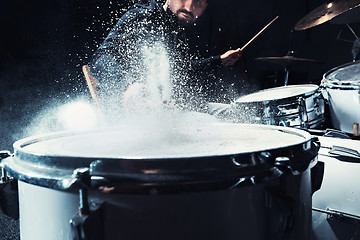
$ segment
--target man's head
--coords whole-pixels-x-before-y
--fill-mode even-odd
[[[192,23],[195,22],[198,17],[203,13],[207,6],[207,0],[167,0],[164,5],[165,12],[166,10],[170,10],[172,13],[176,15],[179,21],[182,25],[187,25]]]

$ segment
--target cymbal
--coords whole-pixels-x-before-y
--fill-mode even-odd
[[[282,65],[286,67],[298,64],[319,64],[323,63],[323,62],[316,60],[300,58],[298,58],[291,56],[284,56],[280,57],[260,57],[255,59],[274,63]]]
[[[339,15],[351,9],[360,5],[360,0],[335,0],[329,3],[326,3],[315,9],[302,18],[295,26],[294,29],[297,30],[304,30],[321,24],[326,22]]]
[[[357,6],[337,16],[330,20],[330,23],[333,24],[348,24],[353,23],[360,22],[360,5]]]

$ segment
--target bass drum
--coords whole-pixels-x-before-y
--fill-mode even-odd
[[[239,122],[245,122],[266,124],[302,128],[312,128],[319,127],[324,121],[324,101],[317,85],[307,84],[302,85],[292,85],[273,88],[263,90],[241,97],[235,101],[235,105],[239,112]]]
[[[320,189],[313,194],[313,229],[312,240],[337,240],[360,239],[360,189],[356,187],[360,179],[359,170],[360,172],[359,153],[360,151],[359,142],[355,140],[326,137],[319,137],[321,145],[319,153],[319,160],[324,162],[325,168],[322,185]]]
[[[321,86],[325,89],[324,96],[327,101],[328,99],[331,122],[334,128],[341,130],[347,133],[353,133],[354,124],[360,124],[360,93],[359,95],[360,87],[360,65],[358,61],[353,63],[349,63],[335,68],[324,74]]]
[[[14,145],[14,155],[4,159],[2,163],[6,172],[19,181],[20,228],[22,240],[41,240],[96,239],[112,240],[119,239],[136,240],[140,239],[177,240],[219,239],[226,240],[249,239],[253,240],[274,239],[308,239],[311,232],[311,170],[317,163],[318,142],[306,132],[298,129],[263,125],[250,125],[219,123],[209,123],[176,128],[172,127],[171,132],[151,131],[146,127],[136,128],[126,125],[115,128],[79,133],[58,133],[42,136],[35,136],[17,141]]]

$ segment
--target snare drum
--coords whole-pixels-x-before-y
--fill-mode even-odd
[[[239,122],[257,123],[302,128],[312,128],[319,127],[324,121],[324,101],[318,86],[310,84],[306,84],[302,85],[292,85],[279,87],[263,90],[241,97],[235,101],[236,106],[239,110],[240,117]]]
[[[190,239],[226,240],[247,239],[255,240],[274,239],[308,239],[311,231],[311,190],[310,173],[311,169],[317,162],[318,146],[310,134],[299,129],[262,125],[251,125],[214,123],[210,124],[191,125],[165,133],[160,131],[150,132],[146,128],[134,129],[127,125],[96,131],[77,133],[54,133],[49,135],[32,137],[20,140],[14,144],[14,155],[3,160],[2,164],[9,174],[19,180],[20,226],[22,240],[44,240],[97,239],[111,240],[120,239],[136,240],[140,239],[177,240]],[[90,237],[81,239],[82,234]],[[78,237],[73,239],[73,232]]]
[[[331,120],[333,127],[348,133],[353,133],[353,126],[355,123],[360,124],[360,93],[359,95],[360,87],[360,66],[359,62],[355,62],[342,65],[331,70],[324,74],[322,84],[325,89],[324,93],[325,97],[328,101]]]

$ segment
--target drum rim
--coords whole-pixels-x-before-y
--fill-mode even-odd
[[[272,102],[282,101],[290,99],[294,99],[298,97],[303,97],[307,98],[307,97],[312,95],[318,91],[319,90],[319,86],[314,84],[298,84],[296,85],[292,85],[282,86],[271,88],[265,89],[246,95],[239,98],[234,102],[237,104],[256,103],[262,103],[266,104]],[[273,99],[245,101],[238,101],[243,97],[245,97],[250,96],[255,94],[259,94],[273,90],[282,89],[299,87],[300,86],[306,86],[313,87],[314,89],[310,91],[303,93],[296,94],[291,96]]]
[[[337,81],[339,84],[334,84],[335,81],[332,81],[328,79],[328,75],[336,71],[352,65],[360,64],[360,62],[356,61],[357,62],[351,62],[343,64],[339,66],[333,68],[328,71],[324,74],[323,75],[323,79],[321,85],[323,87],[331,89],[353,90],[359,90],[360,88],[360,86],[358,85],[347,85],[341,84],[341,82],[342,81]]]
[[[243,178],[266,175],[268,179],[272,177],[280,177],[282,174],[276,166],[276,158],[288,157],[294,170],[301,172],[314,165],[317,160],[317,149],[314,153],[313,139],[310,133],[300,129],[269,125],[247,124],[240,125],[255,126],[267,129],[273,129],[299,135],[304,138],[300,143],[261,151],[226,155],[182,158],[174,159],[125,159],[121,160],[108,158],[104,159],[94,158],[60,157],[60,160],[76,160],[75,165],[67,168],[61,165],[58,157],[38,154],[32,160],[33,154],[16,148],[22,144],[28,143],[39,137],[36,136],[19,140],[14,143],[15,153],[12,157],[3,160],[3,166],[15,179],[32,184],[54,189],[67,191],[76,188],[76,178],[73,174],[74,170],[87,168],[92,177],[100,179],[110,179],[114,182],[131,181],[132,186],[121,190],[127,192],[141,192],[152,186],[164,187],[169,191],[196,189],[200,191],[212,189],[222,189],[231,187]],[[46,161],[46,164],[39,164],[40,161]],[[57,165],[45,165],[53,162]],[[184,166],[180,170],[178,166]],[[295,168],[301,166],[300,170]]]
[[[18,140],[13,144],[14,152],[15,156],[20,155],[34,156],[40,158],[44,157],[49,158],[72,158],[75,156],[58,155],[52,155],[50,154],[32,151],[23,148],[34,143],[40,142],[63,137],[79,135],[90,133],[102,132],[114,129],[117,129],[109,127],[111,128],[103,128],[95,130],[77,132],[71,131],[63,131],[46,134],[32,136]],[[300,129],[288,128],[283,128],[280,126],[271,125],[253,124],[231,123],[226,122],[222,123],[217,122],[216,124],[232,126],[236,127],[237,126],[243,127],[244,129],[265,130],[275,130],[286,133],[299,136],[305,139],[301,142],[305,142],[311,139],[311,135],[307,132]],[[160,158],[123,158],[101,157],[101,159],[112,159],[135,160],[141,160],[162,159]],[[167,157],[163,160],[174,159],[182,159],[188,157]],[[75,158],[94,159],[99,159],[99,157],[77,157],[76,155]],[[221,156],[234,155],[232,154],[217,154],[210,156],[217,157]],[[211,157],[208,155],[204,156],[187,156],[191,158],[204,157]],[[240,152],[234,154],[246,154],[252,152]],[[286,145],[282,147],[286,147],[290,145]],[[268,148],[261,150],[268,150]]]

